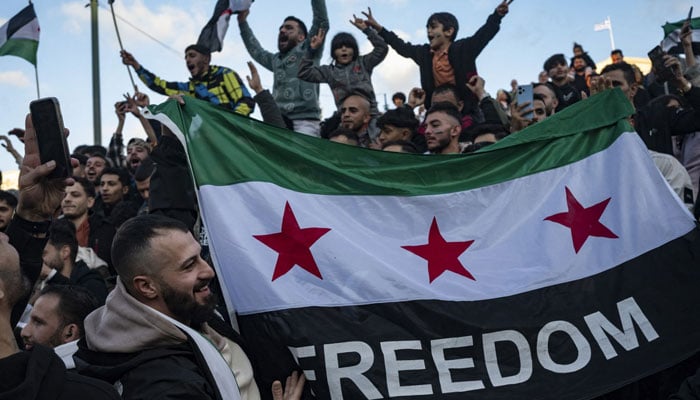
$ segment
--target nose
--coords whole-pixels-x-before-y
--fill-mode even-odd
[[[215,275],[215,273],[213,269],[207,262],[202,259],[200,259],[200,270],[198,275],[198,279],[199,278],[203,280],[213,279]]]
[[[29,329],[30,324],[28,324],[21,330],[20,335],[23,340],[27,341],[30,337],[31,336],[30,331],[30,327]]]

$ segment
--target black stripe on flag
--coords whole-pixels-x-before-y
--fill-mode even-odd
[[[16,32],[36,18],[36,15],[32,4],[30,4],[13,17],[8,21],[7,36],[8,39],[12,37]]]
[[[569,400],[590,399],[670,367],[690,357],[700,349],[700,314],[696,311],[700,300],[700,235],[697,230],[607,271],[590,277],[513,296],[474,302],[451,302],[430,300],[341,307],[293,309],[239,317],[240,326],[256,366],[259,388],[270,387],[272,380],[282,379],[298,368],[288,349],[292,348],[318,399],[398,398],[405,399],[552,399]]]

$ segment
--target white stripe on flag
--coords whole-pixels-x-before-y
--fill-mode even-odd
[[[667,52],[672,48],[681,44],[680,35],[680,29],[676,29],[663,39],[661,46],[664,51]],[[694,29],[692,32],[692,42],[696,43],[700,42],[700,30]]]
[[[32,40],[39,41],[39,26],[38,19],[34,18],[27,24],[23,26],[18,30],[9,38],[7,36],[7,31],[9,24],[7,23],[0,27],[0,47],[5,44],[6,41],[10,39],[27,39]]]
[[[688,232],[694,227],[693,218],[666,184],[635,133],[623,134],[610,148],[574,164],[512,181],[460,193],[411,197],[383,196],[328,196],[300,193],[284,189],[270,183],[254,182],[225,187],[203,186],[200,190],[200,200],[213,251],[237,311],[242,314],[309,306],[337,306],[426,299],[457,301],[483,300],[513,295],[594,275],[640,255]],[[252,236],[279,233],[286,201],[290,205],[301,228],[315,227],[332,229],[310,247],[322,276],[322,280],[298,266],[272,281],[278,253]],[[543,219],[567,210],[565,187],[569,188],[584,208],[612,198],[599,220],[620,239],[589,237],[577,254],[573,248],[570,228]],[[433,216],[445,241],[475,241],[458,259],[476,280],[447,271],[429,283],[427,261],[400,246],[426,244]]]

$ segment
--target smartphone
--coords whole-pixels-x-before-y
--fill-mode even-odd
[[[690,22],[692,18],[693,8],[693,6],[691,6],[688,14],[687,21]]]
[[[42,164],[54,160],[56,163],[56,167],[49,176],[50,179],[59,178],[63,179],[72,176],[72,168],[70,160],[70,155],[64,132],[64,126],[60,109],[60,105],[57,99],[53,97],[49,97],[36,100],[30,103],[30,108],[31,116],[36,135],[40,158]]]
[[[519,106],[525,104],[523,103],[529,102],[528,111],[524,112],[521,116],[525,118],[533,118],[533,87],[532,83],[527,85],[519,85],[517,88],[516,101]]]
[[[648,52],[648,56],[652,63],[653,68],[657,81],[661,82],[665,82],[673,78],[673,71],[669,68],[667,68],[664,64],[663,56],[666,54],[658,45]]]

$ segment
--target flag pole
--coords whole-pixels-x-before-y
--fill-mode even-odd
[[[41,98],[40,93],[39,83],[38,72],[38,67],[35,65],[34,64],[35,70],[35,76],[37,95],[37,99]]]
[[[109,0],[108,3],[109,3],[111,12],[116,33],[116,34],[121,51],[125,51],[123,46],[118,28],[117,22],[113,7],[114,0]],[[138,92],[138,90],[132,75],[131,70],[128,65],[126,65],[127,71],[128,71],[131,83],[134,89],[134,92]]]
[[[614,41],[612,25],[609,15],[607,18],[607,22],[609,33],[611,45],[611,50],[615,50],[616,49]]]

